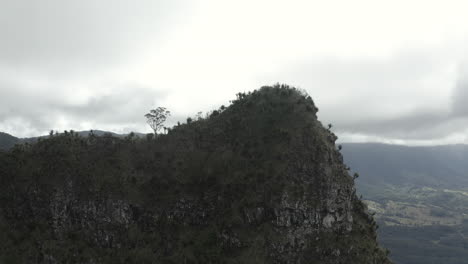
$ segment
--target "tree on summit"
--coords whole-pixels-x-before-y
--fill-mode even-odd
[[[145,114],[146,119],[147,117],[147,122],[149,126],[153,129],[156,135],[158,131],[163,128],[163,125],[166,120],[170,115],[170,111],[169,111],[164,107],[157,107],[156,109],[152,109],[149,113]]]

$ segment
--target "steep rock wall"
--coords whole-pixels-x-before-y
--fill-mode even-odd
[[[209,117],[174,127],[170,133],[153,139],[118,139],[110,136],[83,138],[70,134],[43,140],[32,146],[20,146],[0,157],[1,180],[4,187],[0,228],[3,232],[2,257],[4,261],[16,261],[24,263],[318,263],[341,264],[390,263],[385,252],[376,242],[375,223],[360,200],[356,196],[353,181],[335,144],[336,137],[316,119],[317,110],[311,98],[292,88],[284,86],[263,88],[250,94],[240,94],[230,107],[213,111]]]

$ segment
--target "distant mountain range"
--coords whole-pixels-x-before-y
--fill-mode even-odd
[[[362,194],[370,210],[374,212],[380,228],[378,233],[381,243],[390,250],[392,260],[398,264],[422,264],[433,263],[456,264],[468,264],[468,145],[452,145],[417,147],[368,143],[343,144],[342,152],[346,164],[354,171],[358,172],[361,176],[356,180],[357,192]]]
[[[15,145],[16,144],[20,142],[20,139],[15,137],[11,135],[6,133],[0,132],[0,150],[5,150],[9,149]]]
[[[423,186],[437,188],[460,188],[462,185],[468,187],[468,164],[467,160],[468,154],[468,145],[447,145],[435,146],[413,147],[397,145],[370,143],[344,143],[342,151],[345,163],[349,165],[352,171],[356,171],[362,176],[357,181],[358,186],[365,189],[369,186],[402,185],[418,187]]]

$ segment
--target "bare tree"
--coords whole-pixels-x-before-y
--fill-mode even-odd
[[[152,129],[153,129],[156,135],[158,131],[163,128],[163,125],[166,120],[170,115],[170,111],[169,111],[164,107],[158,107],[155,109],[153,109],[148,113],[144,116],[147,118],[147,122]]]

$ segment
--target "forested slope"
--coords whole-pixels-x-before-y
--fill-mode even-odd
[[[262,87],[250,94],[239,94],[229,107],[223,107],[210,113],[207,118],[195,120],[175,127],[167,134],[140,139],[132,136],[118,138],[111,135],[82,137],[75,133],[55,135],[32,144],[18,145],[8,152],[0,152],[0,262],[7,263],[309,263],[378,264],[389,263],[385,252],[376,242],[376,224],[364,205],[356,196],[353,180],[342,161],[342,156],[335,147],[335,135],[323,127],[316,117],[317,109],[310,97],[286,86]]]

